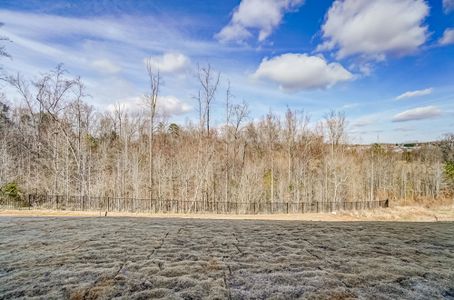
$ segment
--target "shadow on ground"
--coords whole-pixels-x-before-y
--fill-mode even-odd
[[[0,298],[33,298],[108,299],[112,298],[135,299],[163,298],[170,299],[344,299],[354,298],[395,299],[454,299],[454,223],[348,223],[261,221],[125,218],[34,218],[0,217]]]

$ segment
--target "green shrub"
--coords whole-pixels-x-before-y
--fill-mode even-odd
[[[0,195],[7,198],[18,201],[22,199],[21,198],[22,194],[18,185],[16,182],[11,182],[4,184],[0,189]]]
[[[454,161],[446,161],[444,167],[444,172],[447,180],[450,184],[454,184]]]

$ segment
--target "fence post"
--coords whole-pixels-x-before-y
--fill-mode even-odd
[[[384,205],[385,203],[384,207],[387,208],[389,207],[389,199],[386,199]]]
[[[29,211],[31,208],[31,194],[28,194],[28,201]]]
[[[289,204],[287,201],[286,206],[287,215],[289,212]]]

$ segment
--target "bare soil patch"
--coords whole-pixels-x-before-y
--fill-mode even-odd
[[[147,299],[151,298],[174,299],[347,299],[355,298],[397,299],[452,299],[454,295],[454,222],[419,223],[413,222],[307,222],[146,218],[76,217],[11,217],[1,216],[0,221],[0,298],[73,299]]]
[[[329,213],[263,214],[223,214],[201,213],[196,214],[170,213],[140,213],[118,212],[108,212],[107,216],[112,217],[140,217],[163,218],[215,219],[238,220],[282,220],[289,221],[293,220],[300,221],[389,221],[420,222],[454,221],[454,205],[447,206],[435,206],[430,208],[421,206],[395,206],[391,208],[382,208],[370,210],[344,211]],[[0,216],[20,216],[75,217],[100,217],[106,215],[106,211],[78,211],[64,210],[28,209],[0,209]]]

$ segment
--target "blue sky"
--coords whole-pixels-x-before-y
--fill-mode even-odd
[[[221,85],[215,103],[215,123],[222,124],[226,83],[230,81],[235,102],[248,102],[252,121],[271,111],[282,115],[288,107],[307,112],[315,124],[331,109],[344,111],[349,121],[350,141],[355,143],[421,141],[437,139],[454,129],[454,0],[382,0],[378,1],[358,0],[332,1],[307,0],[163,1],[20,1],[0,0],[0,34],[12,40],[6,46],[13,59],[2,59],[3,68],[10,73],[18,72],[33,78],[62,63],[72,74],[81,76],[91,97],[85,100],[101,110],[110,109],[117,102],[132,110],[140,108],[141,97],[147,90],[147,79],[144,60],[148,58],[162,72],[161,109],[168,113],[172,121],[183,123],[196,117],[194,97],[199,89],[196,77],[197,64],[210,64],[221,73]],[[3,91],[11,101],[18,101],[14,93],[4,86]]]

